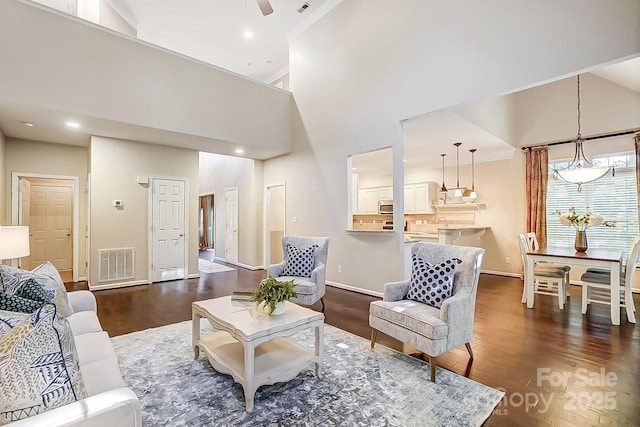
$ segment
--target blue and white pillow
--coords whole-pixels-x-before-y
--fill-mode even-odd
[[[26,418],[82,399],[87,396],[81,374],[77,352],[69,323],[65,317],[57,314],[54,304],[46,304],[41,308],[30,314],[5,311],[0,311],[0,383],[4,387],[0,397],[0,425]]]
[[[314,253],[318,246],[319,245],[313,245],[307,248],[299,249],[294,246],[289,244],[287,247],[287,251],[284,270],[281,276],[310,277],[314,267]]]
[[[452,295],[455,267],[463,261],[457,258],[453,258],[437,264],[431,264],[421,258],[417,254],[412,254],[412,271],[409,290],[407,295],[407,299],[418,301],[435,307],[440,308],[444,300]]]
[[[23,270],[4,265],[0,265],[0,280],[2,283],[2,291],[10,295],[17,295],[21,287],[31,280],[35,281],[45,292],[51,302],[56,305],[58,313],[66,317],[73,314],[73,309],[68,301],[66,289],[56,269],[50,262],[47,261],[32,271]]]

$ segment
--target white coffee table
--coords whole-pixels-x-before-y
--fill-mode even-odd
[[[255,392],[262,385],[288,381],[311,364],[316,364],[315,373],[320,378],[324,352],[324,314],[287,302],[284,314],[272,316],[251,302],[232,302],[230,296],[196,302],[192,303],[192,343],[196,360],[199,356],[199,349],[203,350],[214,369],[221,373],[231,375],[235,381],[243,386],[247,413],[252,411]],[[315,328],[315,346],[313,350],[296,342],[290,337],[296,333],[307,328]],[[200,318],[206,318],[218,332],[200,336]]]

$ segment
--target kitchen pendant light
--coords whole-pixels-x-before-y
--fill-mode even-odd
[[[445,185],[444,178],[445,159],[446,154],[441,154],[442,158],[442,185],[440,191],[441,192],[445,193],[448,191]]]
[[[453,144],[456,146],[456,168],[457,180],[456,187],[454,193],[454,197],[462,197],[463,193],[461,187],[460,189],[459,180],[459,148],[462,143],[461,142],[457,142]]]
[[[477,194],[475,191],[475,171],[474,158],[474,154],[478,149],[468,149],[471,154],[472,177],[472,183],[471,190],[465,190],[463,194],[463,201],[468,202],[474,202],[477,198]]]
[[[615,176],[615,167],[609,167],[595,166],[589,162],[584,154],[582,145],[584,141],[581,135],[580,82],[580,74],[577,77],[577,138],[574,140],[575,148],[574,158],[566,168],[554,169],[553,174],[554,179],[561,179],[567,182],[577,184],[580,193],[582,184],[591,182],[601,178],[606,175],[609,171],[612,171],[612,176]]]

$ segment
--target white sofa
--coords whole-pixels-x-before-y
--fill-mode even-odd
[[[75,312],[67,317],[72,330],[78,354],[80,369],[88,398],[9,424],[13,426],[47,427],[58,426],[124,427],[142,426],[140,403],[135,393],[124,384],[115,352],[108,334],[103,331],[97,316],[95,295],[88,291],[68,292],[68,299]]]

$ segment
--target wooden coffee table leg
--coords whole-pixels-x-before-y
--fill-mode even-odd
[[[316,375],[319,379],[321,376],[322,367],[324,355],[324,324],[322,321],[315,329],[315,354],[317,359],[316,364]]]
[[[246,412],[249,413],[253,410],[255,390],[254,384],[255,364],[255,353],[253,343],[244,343],[244,364],[245,374],[244,376],[245,384],[243,384],[244,390],[246,408]]]
[[[200,337],[200,322],[201,316],[192,309],[192,345],[194,353],[194,359],[199,359],[199,348],[198,341]]]

